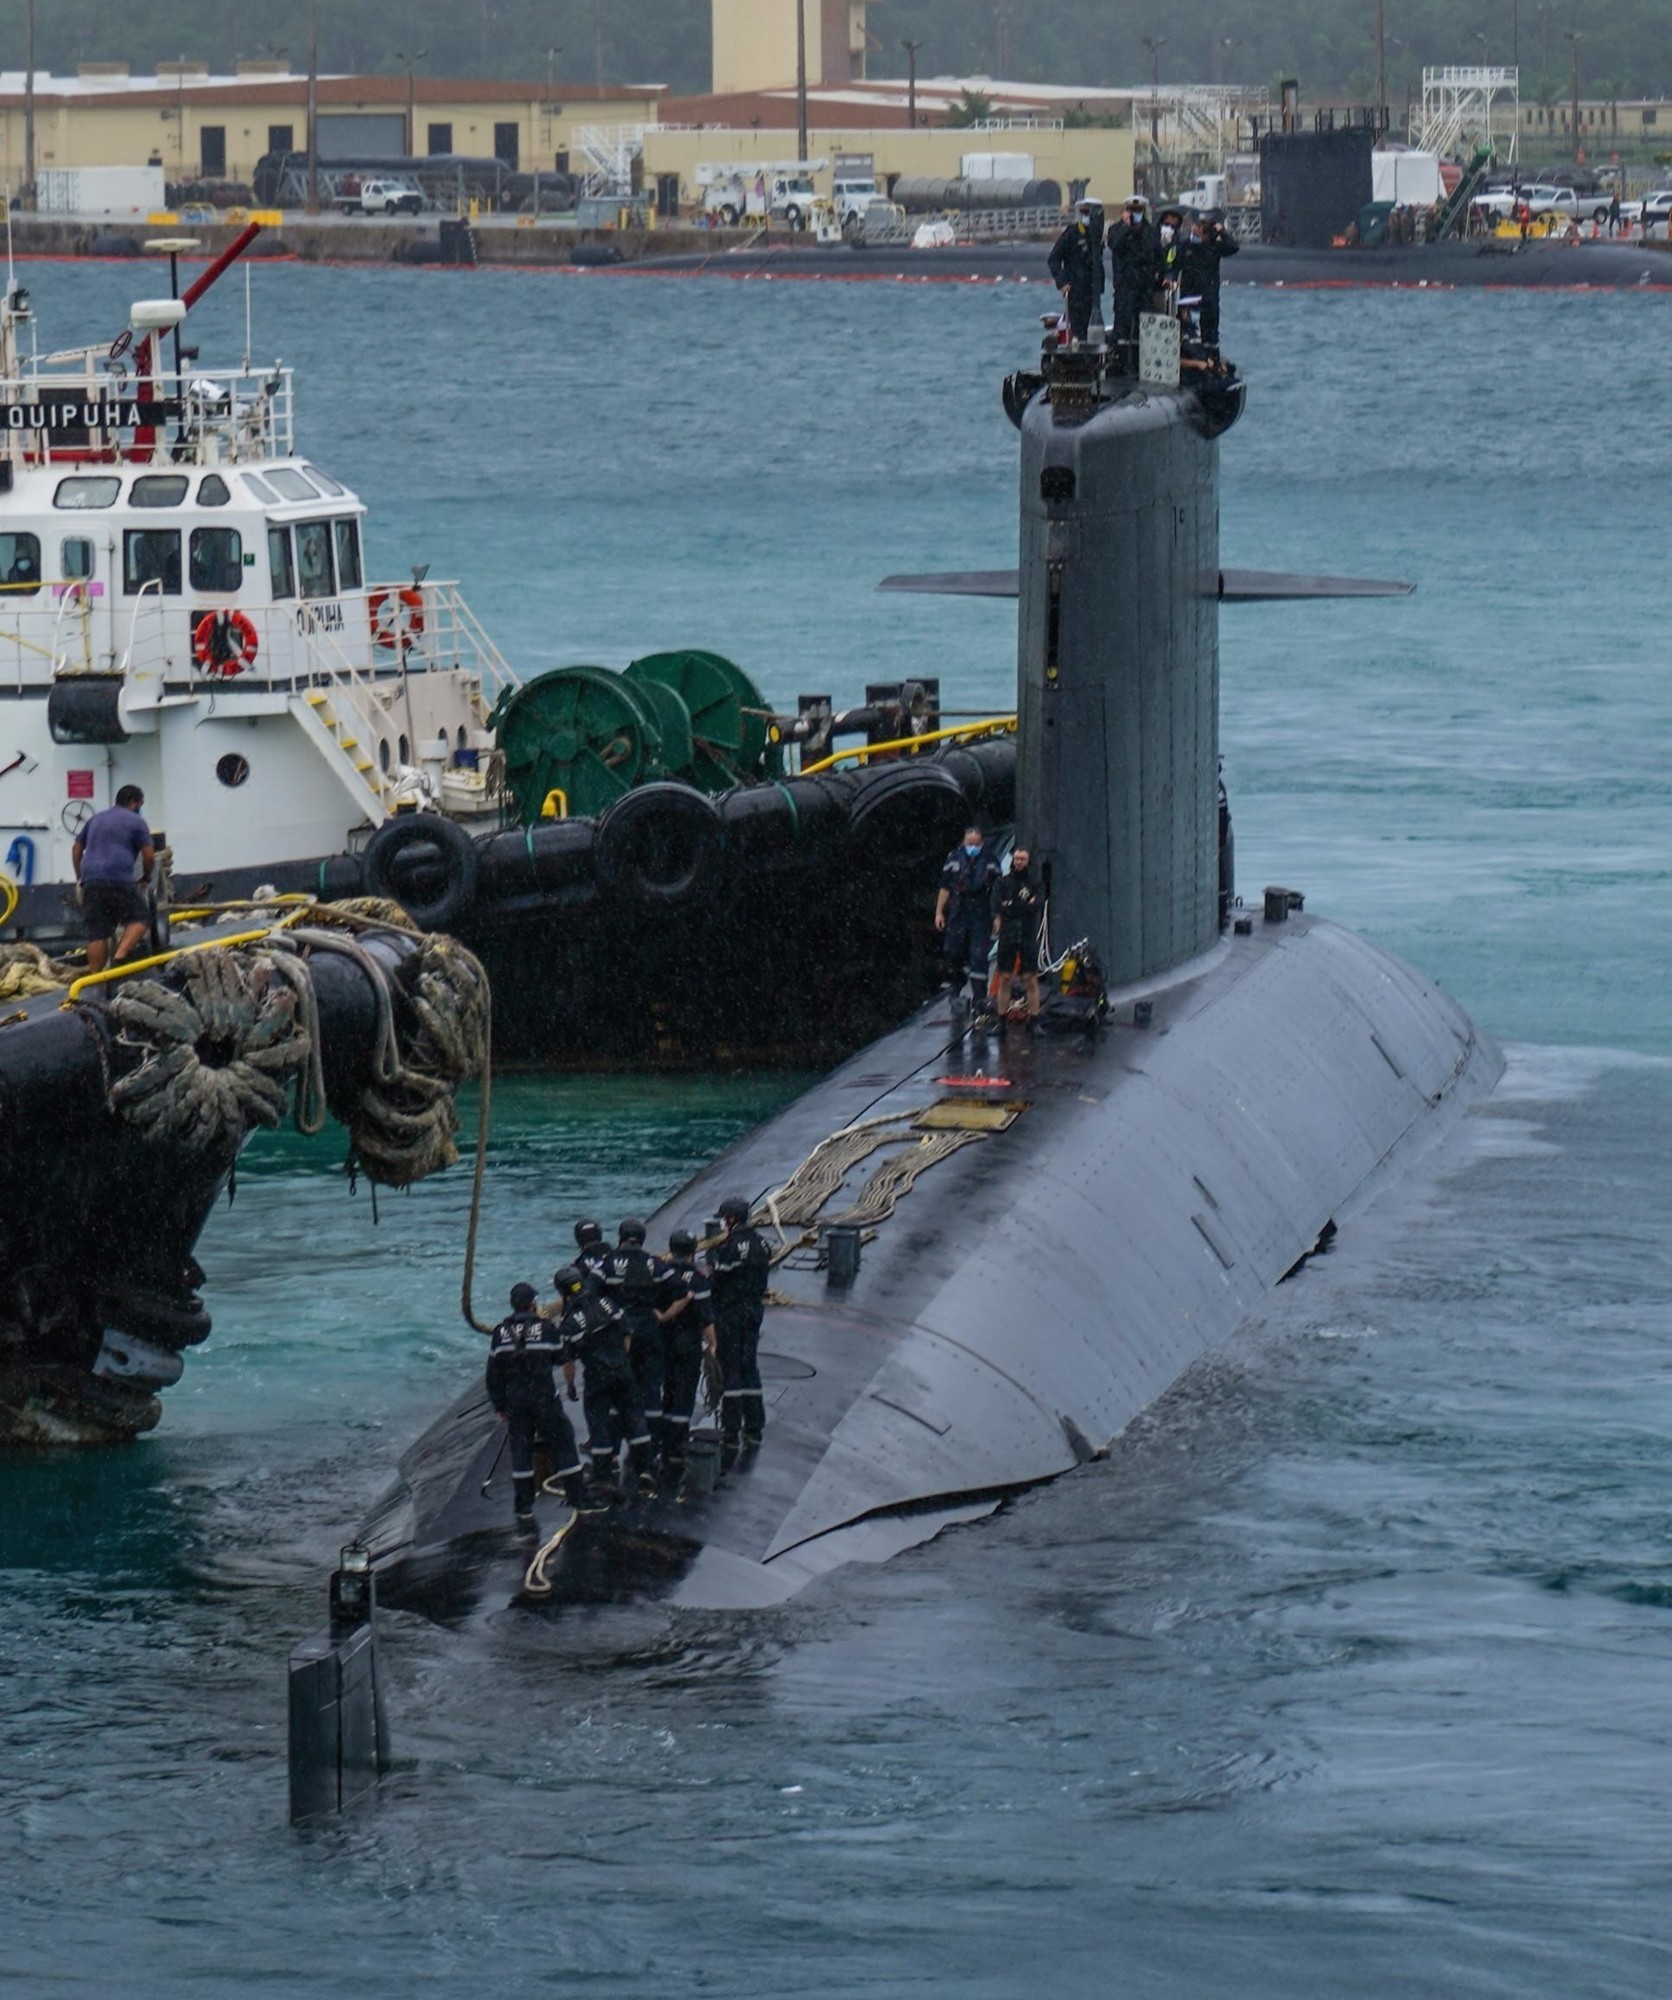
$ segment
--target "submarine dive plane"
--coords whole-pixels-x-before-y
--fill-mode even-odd
[[[680,1226],[702,1236],[725,1194],[744,1193],[775,1251],[760,1357],[768,1404],[765,1437],[710,1490],[624,1503],[602,1514],[553,1513],[551,1538],[527,1574],[511,1543],[509,1495],[495,1481],[500,1429],[475,1385],[402,1457],[396,1481],[361,1528],[385,1601],[450,1615],[507,1593],[557,1605],[651,1595],[682,1605],[741,1606],[779,1602],[843,1561],[880,1559],[1089,1459],[1253,1312],[1276,1284],[1447,1134],[1497,1082],[1502,1058],[1455,1003],[1409,965],[1276,888],[1247,913],[1234,900],[1219,772],[1218,609],[1224,593],[1218,548],[1218,437],[1240,414],[1244,385],[1224,372],[1135,381],[1076,351],[1006,385],[1020,433],[1020,569],[986,581],[1019,592],[1018,837],[1037,859],[1050,945],[1095,951],[1108,978],[1102,1021],[1074,1034],[959,1036],[942,997],[850,1059],[684,1187],[650,1220],[653,1243]]]

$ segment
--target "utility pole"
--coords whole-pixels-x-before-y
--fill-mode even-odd
[[[917,129],[916,76],[917,55],[922,46],[921,40],[906,39],[901,43],[908,57],[908,129]]]
[[[595,0],[594,9],[594,29],[595,81],[597,87],[601,93],[604,85],[604,64],[602,18],[602,0]]]
[[[1571,109],[1573,146],[1576,162],[1580,155],[1579,47],[1582,35],[1575,31],[1564,31],[1564,39],[1569,43],[1571,52]]]
[[[1387,77],[1385,11],[1385,0],[1375,0],[1376,96],[1376,106],[1379,117],[1387,104]]]
[[[1151,58],[1152,86],[1150,117],[1152,156],[1158,154],[1159,94],[1159,52],[1171,38],[1143,36],[1141,40]]]
[[[308,214],[316,215],[319,211],[318,106],[318,67],[317,0],[308,0],[308,61],[306,107],[307,184],[305,208]]]
[[[546,151],[553,156],[555,169],[554,126],[555,112],[555,71],[557,59],[562,55],[561,45],[551,45],[546,48],[546,96],[545,107]]]
[[[798,160],[805,163],[809,156],[807,84],[806,0],[796,0],[797,60]]]
[[[427,48],[411,53],[396,52],[396,61],[405,65],[407,80],[405,134],[405,150],[408,158],[416,156],[415,91],[414,71],[416,63],[427,55]]]
[[[27,0],[26,17],[25,113],[23,204],[30,210],[35,209],[36,149],[35,124],[35,44],[36,0]]]

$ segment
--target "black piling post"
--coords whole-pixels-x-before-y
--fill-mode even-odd
[[[373,1790],[390,1763],[388,1729],[377,1670],[375,1630],[375,1584],[368,1551],[356,1544],[345,1547],[330,1585],[331,1622],[327,1629],[294,1648],[289,1660],[289,1771],[290,1821],[295,1824],[339,1813]]]

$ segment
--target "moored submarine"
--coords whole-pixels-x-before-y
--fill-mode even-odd
[[[1248,913],[1231,896],[1219,782],[1217,437],[1241,414],[1241,383],[1205,373],[1193,384],[1136,381],[1077,355],[1010,398],[1020,429],[1018,836],[1033,852],[1046,894],[1047,958],[1094,952],[1108,972],[1102,1019],[1065,1035],[955,1035],[944,998],[867,1048],[691,1181],[650,1220],[653,1244],[680,1226],[702,1235],[724,1194],[744,1193],[776,1252],[760,1357],[768,1404],[764,1442],[708,1491],[574,1517],[528,1573],[511,1550],[509,1497],[494,1484],[499,1427],[475,1384],[403,1457],[395,1483],[362,1528],[385,1601],[448,1613],[509,1590],[557,1604],[655,1594],[677,1604],[737,1606],[779,1601],[843,1561],[879,1559],[1090,1458],[1257,1307],[1272,1288],[1450,1130],[1497,1081],[1502,1058],[1457,1006],[1414,969],[1277,887]]]

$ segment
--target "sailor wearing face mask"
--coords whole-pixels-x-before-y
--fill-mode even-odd
[[[954,849],[944,865],[935,909],[935,927],[942,937],[955,1025],[963,1025],[964,983],[968,979],[971,1005],[978,1013],[986,1008],[987,964],[991,944],[989,902],[997,868],[979,827],[966,828],[960,847]]]
[[[1101,204],[1087,195],[1077,202],[1073,221],[1062,231],[1052,249],[1047,263],[1052,280],[1064,297],[1072,337],[1084,341],[1094,311],[1100,317],[1103,286],[1104,217]]]
[[[1109,231],[1108,242],[1112,281],[1110,337],[1117,362],[1134,364],[1138,317],[1154,290],[1157,247],[1154,232],[1147,221],[1144,198],[1132,194],[1125,203],[1122,220]]]
[[[1170,295],[1162,290],[1161,305],[1168,310],[1176,301],[1183,267],[1182,212],[1176,209],[1162,210],[1159,220],[1155,279],[1158,291],[1169,285],[1175,287]]]

